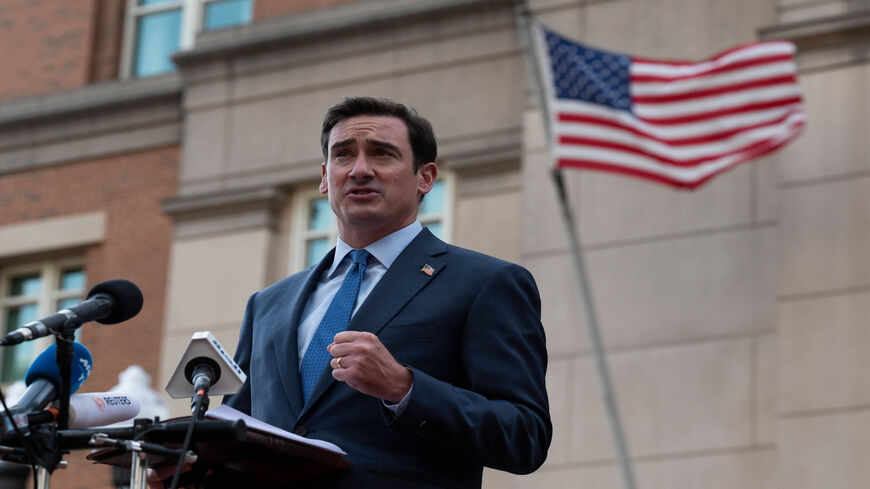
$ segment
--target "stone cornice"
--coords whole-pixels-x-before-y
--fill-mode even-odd
[[[278,226],[276,220],[285,195],[281,190],[275,187],[257,187],[217,192],[192,196],[177,196],[164,200],[162,204],[163,211],[174,219],[174,234],[176,238],[190,238],[218,233],[218,234],[249,229],[274,229]]]
[[[192,196],[180,196],[172,197],[163,201],[162,206],[164,212],[176,218],[195,217],[204,210],[210,213],[236,213],[244,210],[272,208],[283,196],[281,192],[273,187],[257,187],[251,188],[217,192]]]
[[[765,27],[759,30],[759,34],[762,39],[787,39],[793,41],[800,47],[806,46],[813,47],[826,44],[833,44],[841,40],[853,39],[857,35],[870,36],[870,9],[839,15],[781,24]]]
[[[797,64],[802,72],[824,70],[861,63],[866,63],[870,58],[870,8],[846,14],[809,19],[765,27],[759,30],[759,34],[762,39],[786,39],[794,42],[798,49]]]
[[[4,103],[0,108],[0,127],[7,125],[56,117],[92,114],[97,111],[119,108],[128,105],[166,101],[178,104],[183,88],[182,80],[177,73],[167,75],[131,80],[121,80],[97,84],[70,91],[56,93]]]

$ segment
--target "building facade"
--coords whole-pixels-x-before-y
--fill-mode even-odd
[[[146,304],[139,316],[118,326],[85,325],[80,339],[95,356],[95,369],[83,390],[107,390],[129,364],[143,365],[161,390],[194,331],[209,330],[232,351],[249,294],[311,263],[332,245],[334,225],[319,193],[319,122],[325,109],[347,95],[385,96],[411,104],[433,122],[439,141],[442,178],[422,210],[423,222],[448,241],[523,264],[534,273],[541,291],[550,358],[548,383],[555,432],[547,464],[529,477],[486,471],[485,487],[622,488],[547,159],[543,125],[511,0],[13,0],[0,7],[0,45],[8,55],[0,74],[0,299],[4,329],[51,312],[102,280],[123,277],[141,286]],[[647,182],[595,172],[571,172],[567,180],[639,488],[853,488],[865,485],[870,437],[870,380],[865,352],[870,346],[870,167],[868,83],[870,44],[870,4],[855,0],[527,0],[526,5],[540,22],[592,46],[654,58],[701,59],[732,46],[773,37],[794,40],[809,119],[803,135],[777,154],[736,168],[691,193]],[[107,487],[109,471],[85,463],[78,452],[52,480],[61,487]],[[3,383],[13,381],[46,343],[3,353]],[[189,403],[174,400],[173,413],[184,415]]]

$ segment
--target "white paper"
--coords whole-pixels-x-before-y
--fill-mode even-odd
[[[292,440],[307,445],[317,447],[343,455],[348,455],[341,449],[333,443],[320,440],[306,438],[284,430],[249,416],[227,405],[222,405],[205,413],[205,417],[210,419],[233,420],[241,419],[245,422],[248,428],[261,432]]]

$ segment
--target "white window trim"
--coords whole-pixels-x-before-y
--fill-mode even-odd
[[[307,268],[305,257],[307,240],[311,238],[327,238],[331,243],[335,243],[338,235],[337,225],[333,226],[330,230],[313,232],[307,229],[308,220],[309,202],[314,199],[326,197],[315,188],[308,190],[299,190],[294,192],[293,205],[294,212],[290,243],[290,255],[289,264],[291,273]],[[331,213],[331,220],[335,225],[335,216]]]
[[[29,274],[39,274],[42,279],[43,289],[40,295],[36,298],[38,318],[44,317],[57,311],[57,302],[64,299],[73,298],[80,298],[85,294],[85,290],[60,291],[58,288],[61,269],[80,267],[84,269],[84,261],[82,257],[46,259],[18,265],[0,267],[0,330],[4,335],[7,328],[6,308],[34,302],[32,297],[22,298],[14,298],[8,297],[11,277]],[[49,346],[55,340],[53,335],[34,340],[36,351],[40,352]],[[2,365],[3,351],[0,351],[0,365]]]
[[[133,48],[135,43],[136,33],[136,21],[141,16],[165,11],[182,9],[181,31],[179,37],[179,51],[191,49],[194,45],[197,34],[201,32],[205,5],[219,0],[169,0],[154,5],[138,6],[138,0],[127,0],[122,41],[122,51],[119,78],[124,79],[134,78],[132,72],[134,56]]]
[[[327,238],[333,246],[338,236],[338,229],[335,225],[328,231],[311,231],[307,229],[309,204],[311,200],[324,197],[313,185],[295,191],[292,202],[292,221],[288,263],[289,267],[288,273],[294,273],[307,268],[306,257],[306,241],[311,238]],[[438,180],[444,181],[444,192],[445,208],[443,214],[419,214],[418,217],[424,226],[436,218],[440,217],[444,241],[451,242],[453,237],[453,217],[455,205],[454,199],[456,184],[456,178],[454,173],[439,168]],[[335,222],[335,215],[331,214],[333,223]]]
[[[455,173],[439,168],[438,180],[444,181],[444,194],[445,208],[443,213],[434,215],[418,214],[418,218],[424,226],[435,218],[439,217],[442,224],[442,237],[445,242],[451,243],[453,240],[453,220],[455,201],[455,194],[456,180]]]

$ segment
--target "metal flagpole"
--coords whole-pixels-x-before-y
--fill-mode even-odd
[[[579,237],[575,226],[571,209],[567,197],[567,193],[562,170],[557,168],[552,171],[554,182],[558,192],[562,210],[563,218],[568,236],[578,283],[585,307],[588,332],[595,356],[604,402],[607,410],[617,454],[620,463],[625,489],[636,489],[636,484],[619,413],[618,406],[609,371],[606,354],[598,325],[584,258],[579,245]]]
[[[567,191],[562,170],[554,167],[552,174],[562,210],[562,214],[574,263],[577,280],[585,310],[588,332],[594,353],[605,405],[620,466],[625,489],[636,489],[636,483],[620,417],[615,393],[613,388],[605,351],[598,323],[585,263],[580,244],[579,236],[567,195]],[[536,87],[540,107],[545,108],[547,99],[544,93],[541,71],[531,52],[533,39],[531,15],[525,1],[519,0],[515,2],[515,16],[520,42],[524,44],[523,49],[526,65],[535,71],[529,74],[530,86]],[[552,141],[552,130],[548,115],[549,111],[545,110],[544,118],[547,136]],[[553,162],[552,143],[547,145],[550,154],[549,161]]]

